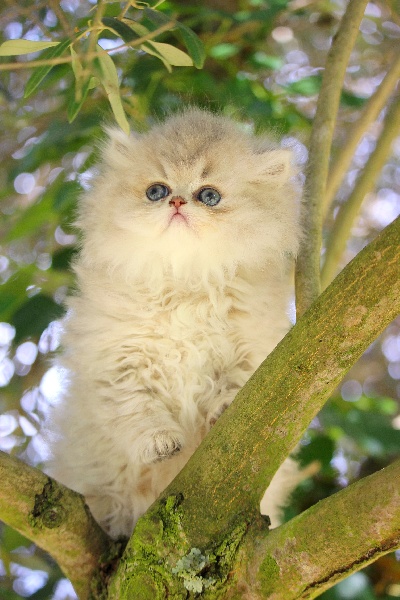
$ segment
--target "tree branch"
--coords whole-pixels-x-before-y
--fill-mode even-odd
[[[246,589],[252,599],[297,600],[314,598],[350,574],[363,568],[381,556],[400,547],[400,495],[398,483],[400,479],[400,460],[386,468],[360,480],[343,490],[327,498],[268,534],[262,529],[250,528],[237,559],[237,589]],[[253,558],[250,564],[247,558],[250,554]]]
[[[324,288],[331,282],[337,270],[353,225],[365,196],[373,187],[391,151],[393,142],[399,134],[400,112],[400,98],[395,98],[386,116],[384,127],[374,150],[371,154],[348,199],[340,208],[328,237],[324,263],[321,273],[321,283]]]
[[[331,168],[329,174],[325,196],[324,200],[326,213],[339,188],[344,176],[348,169],[352,161],[356,149],[362,137],[366,132],[371,123],[375,121],[381,111],[387,103],[390,96],[397,85],[400,75],[400,55],[394,61],[382,82],[374,93],[369,99],[362,112],[359,118],[349,130],[345,144],[341,147]]]
[[[137,525],[110,589],[110,598],[139,597],[150,600],[163,599],[167,590],[180,598],[186,598],[188,586],[211,585],[219,587],[230,585],[237,551],[257,525],[260,530],[259,501],[274,472],[347,370],[400,310],[400,216],[351,262],[301,319],[240,392],[232,405],[222,416],[186,467]],[[109,540],[88,514],[81,496],[54,482],[38,471],[1,452],[0,457],[0,513],[3,520],[49,552],[71,580],[82,600],[88,597],[90,581],[101,553],[109,547]],[[349,547],[354,556],[345,554],[343,547],[338,555],[346,557],[341,567],[332,568],[323,576],[321,570],[311,571],[313,587],[297,597],[310,598],[335,580],[335,575],[351,572],[359,559],[361,566],[381,553],[391,550],[398,542],[398,529],[393,529],[389,509],[396,492],[388,483],[396,479],[385,475],[387,486],[382,479],[368,491],[360,487],[328,500],[271,534],[270,554],[281,570],[287,565],[285,554],[280,553],[283,531],[293,563],[299,567],[303,543],[310,544],[310,557],[326,546],[326,535],[338,529],[340,540],[349,522],[360,515],[360,497],[370,498],[363,503],[363,518],[372,521],[369,526],[363,522],[361,530],[382,534],[382,541],[368,547],[366,537],[360,539],[367,549],[356,555],[356,547],[364,548],[355,536]],[[203,551],[213,570],[206,580],[182,567],[178,560],[186,558],[185,564],[196,564]],[[323,515],[332,526],[322,537],[307,541],[312,521],[318,529]],[[248,570],[255,557],[256,551],[247,555]],[[383,512],[390,528],[384,530],[382,523]],[[357,508],[346,511],[352,497]],[[290,546],[292,532],[299,545]],[[397,477],[399,466],[392,466]],[[376,491],[384,494],[377,501]],[[266,569],[266,558],[261,573]]]
[[[318,299],[263,363],[218,421],[189,462],[146,515],[140,519],[127,548],[127,559],[121,561],[119,571],[114,581],[110,598],[129,597],[134,585],[141,587],[143,600],[165,597],[158,590],[176,590],[177,584],[171,572],[173,566],[193,549],[215,555],[215,547],[238,547],[249,522],[257,522],[261,497],[279,466],[298,441],[308,425],[348,370],[369,345],[400,312],[400,216],[353,260]],[[151,575],[153,567],[158,575]]]
[[[341,90],[348,60],[359,30],[359,26],[368,0],[350,0],[327,57],[324,73],[311,135],[308,166],[306,172],[305,188],[306,192],[302,215],[303,230],[307,234],[300,249],[296,267],[296,295],[297,315],[300,316],[320,294],[320,256],[322,241],[323,204],[328,174],[331,146],[336,118],[340,101]]]
[[[80,600],[89,599],[91,580],[97,568],[100,556],[110,548],[111,541],[91,516],[82,496],[51,479],[40,471],[5,453],[0,451],[0,519],[18,531],[50,554],[56,561],[64,573],[71,581]]]

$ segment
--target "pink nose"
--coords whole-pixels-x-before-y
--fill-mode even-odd
[[[171,206],[175,206],[175,208],[179,208],[181,205],[186,204],[186,202],[182,197],[176,196],[178,197],[174,197],[169,201],[169,205]]]

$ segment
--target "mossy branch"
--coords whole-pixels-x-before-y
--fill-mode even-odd
[[[158,512],[154,507],[139,521],[137,529],[128,546],[127,556],[121,562],[122,577],[115,578],[109,590],[109,600],[127,600],[134,597],[142,600],[187,599],[187,591],[197,592],[205,600],[250,598],[254,600],[293,600],[314,598],[354,572],[363,568],[378,558],[400,547],[400,496],[397,483],[400,477],[400,460],[388,467],[323,500],[279,528],[269,532],[265,521],[258,515],[250,524],[242,523],[224,532],[224,540],[202,548],[190,547],[181,527],[182,512],[177,497],[169,496]]]
[[[356,183],[354,188],[348,199],[341,207],[338,212],[327,241],[325,259],[321,273],[321,282],[323,289],[327,286],[336,274],[352,228],[356,219],[365,196],[374,186],[385,163],[391,151],[392,144],[400,132],[400,98],[396,98],[389,109],[385,121],[383,131],[378,139],[377,143]]]
[[[0,519],[37,544],[54,558],[64,573],[71,581],[80,599],[85,600],[90,597],[90,586],[92,578],[97,568],[100,556],[109,549],[111,541],[91,516],[82,496],[51,479],[40,471],[27,465],[18,459],[0,451]]]
[[[129,577],[144,589],[142,599],[164,598],[162,591],[177,584],[168,570],[168,561],[176,558],[178,546],[186,556],[189,549],[198,548],[204,556],[227,537],[236,539],[239,529],[260,522],[259,502],[277,468],[299,440],[303,432],[345,374],[369,345],[400,312],[400,217],[389,226],[346,267],[263,363],[215,425],[188,463],[146,515],[140,519],[128,546],[128,553],[114,579],[112,598],[128,598],[131,591]],[[132,564],[141,565],[141,575],[133,579]],[[149,557],[144,569],[142,555]],[[253,557],[249,556],[248,563],[250,571]],[[117,596],[123,588],[125,595]]]
[[[324,200],[328,175],[331,147],[333,135],[347,63],[358,33],[360,23],[368,0],[350,0],[327,57],[325,68],[310,140],[308,169],[306,169],[305,196],[302,215],[302,223],[306,236],[301,247],[296,266],[296,299],[297,315],[300,316],[320,294],[320,256],[322,241],[322,226],[324,211]]]
[[[324,201],[325,207],[325,214],[328,209],[339,188],[345,174],[348,170],[353,159],[355,151],[363,135],[367,132],[368,128],[376,119],[387,103],[397,84],[400,76],[400,56],[394,60],[385,77],[375,92],[369,99],[361,113],[360,117],[349,130],[345,142],[340,149],[330,169]]]
[[[262,364],[236,397],[233,403],[220,418],[191,460],[165,492],[167,494],[183,494],[185,511],[184,524],[189,539],[199,547],[218,532],[230,528],[232,515],[255,514],[264,491],[281,462],[292,450],[309,424],[347,372],[369,345],[400,312],[400,217],[388,227],[350,263],[304,315]]]
[[[178,590],[176,598],[187,598],[180,576],[192,579],[189,585],[200,586],[203,561],[210,572],[203,598],[211,597],[214,574],[228,582],[235,557],[245,535],[260,526],[259,501],[273,474],[342,377],[367,347],[400,311],[400,217],[352,261],[320,297],[261,366],[239,394],[232,405],[221,417],[188,464],[138,524],[128,546],[128,551],[113,582],[113,589],[125,589],[129,595],[132,584],[142,585],[151,591],[150,599],[164,598],[170,583]],[[0,517],[49,552],[72,581],[82,600],[88,597],[90,581],[100,554],[109,547],[109,540],[88,514],[82,498],[77,494],[57,484],[38,471],[5,454],[0,454]],[[303,515],[284,527],[290,528],[299,523],[296,538],[300,541],[307,531]],[[331,517],[339,528],[339,514],[330,509],[326,514],[328,531]],[[379,516],[383,499],[376,494],[374,509]],[[189,574],[178,566],[190,563],[197,573]],[[307,513],[316,523],[320,527],[322,513]],[[169,567],[167,582],[160,557],[162,553]],[[248,569],[252,570],[254,554],[247,556]],[[325,542],[315,545],[315,553],[319,553]],[[381,492],[383,485],[372,488]],[[177,561],[186,557],[184,564]],[[173,565],[168,562],[177,557]]]
[[[400,494],[398,484],[400,477],[400,460],[388,467],[351,485],[345,489],[327,498],[267,535],[256,527],[250,528],[245,541],[237,557],[237,590],[246,589],[252,599],[297,600],[314,598],[354,572],[363,568],[381,556],[400,547]],[[248,556],[254,559],[249,563]]]

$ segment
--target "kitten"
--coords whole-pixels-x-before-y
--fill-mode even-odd
[[[254,137],[229,119],[195,109],[190,109],[143,134],[128,136],[116,129],[109,130],[109,140],[104,147],[102,164],[92,189],[81,200],[78,225],[83,235],[80,255],[75,264],[79,292],[69,300],[69,312],[65,320],[63,367],[66,373],[67,388],[62,402],[57,406],[50,425],[53,432],[51,475],[84,495],[94,516],[111,536],[129,535],[136,521],[178,473],[217,418],[288,329],[287,304],[291,286],[289,274],[299,239],[297,194],[292,181],[293,171],[291,151],[278,148],[264,137]],[[265,510],[275,514],[280,499],[275,491]]]

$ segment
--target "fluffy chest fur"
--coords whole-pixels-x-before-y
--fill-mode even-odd
[[[194,290],[185,285],[163,281],[151,290],[145,283],[137,283],[130,294],[125,283],[118,292],[115,279],[103,280],[99,290],[99,277],[91,290],[86,279],[85,296],[72,299],[70,303],[72,311],[65,334],[65,347],[73,349],[64,357],[64,363],[75,375],[81,387],[80,372],[85,382],[90,372],[96,387],[98,396],[106,399],[111,397],[119,403],[129,403],[133,392],[145,389],[163,400],[170,409],[178,412],[192,404],[205,416],[216,396],[223,390],[238,389],[277,343],[287,328],[285,304],[280,307],[272,306],[276,301],[275,296],[284,293],[283,286],[275,282],[275,289],[265,285],[253,286],[238,278],[218,286],[199,286]],[[275,317],[273,321],[268,318],[273,309]]]

